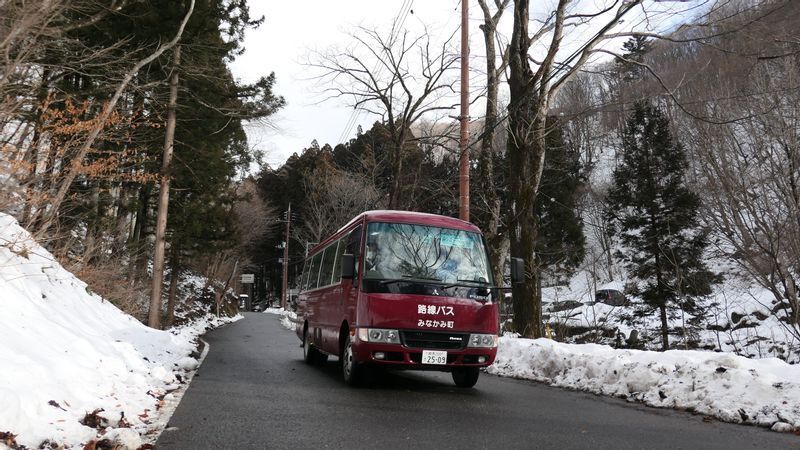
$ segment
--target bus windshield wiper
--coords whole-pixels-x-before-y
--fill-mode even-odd
[[[459,282],[463,282],[474,283],[486,286],[491,284],[487,281],[483,280],[475,280],[461,279],[456,280]]]
[[[486,281],[478,280],[458,279],[456,283],[453,283],[443,286],[444,288],[461,287],[476,287],[475,284],[479,285],[479,287],[491,287],[490,283]]]
[[[422,277],[418,277],[407,275],[403,275],[403,278],[395,279],[387,279],[380,282],[384,285],[392,284],[400,282],[407,282],[429,284],[442,284],[442,280],[435,278]]]

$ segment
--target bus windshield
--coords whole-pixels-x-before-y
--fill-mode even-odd
[[[448,283],[474,282],[484,284],[490,284],[491,280],[485,248],[480,234],[468,231],[420,225],[391,223],[369,223],[367,231],[364,274],[364,280],[393,280],[426,281]]]

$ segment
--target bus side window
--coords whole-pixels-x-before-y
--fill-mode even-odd
[[[334,266],[337,247],[336,241],[325,248],[323,254],[322,263],[319,280],[319,287],[323,287],[332,284]]]
[[[304,262],[303,268],[297,282],[297,287],[299,292],[301,292],[305,291],[305,281],[307,277],[307,262]]]
[[[351,254],[355,256],[355,274],[357,275],[359,272],[360,257],[361,241],[361,233],[362,227],[359,225],[348,235],[347,240],[347,244],[346,253]]]
[[[336,244],[337,248],[336,257],[333,270],[333,283],[338,284],[341,280],[341,257],[345,252],[347,243],[345,239],[340,239]]]
[[[313,256],[311,260],[311,266],[307,288],[309,290],[315,289],[319,286],[318,282],[321,263],[322,257],[322,251]]]
[[[311,259],[305,259],[303,271],[301,277],[300,291],[305,291],[309,289],[308,285],[311,262]]]

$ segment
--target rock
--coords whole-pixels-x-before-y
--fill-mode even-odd
[[[137,432],[129,428],[115,428],[113,429],[108,429],[105,435],[103,436],[104,440],[110,441],[114,446],[114,448],[129,450],[135,450],[139,448],[143,445],[141,437]]]
[[[794,431],[794,427],[790,424],[785,422],[775,422],[771,428],[772,431],[781,432],[790,432]]]

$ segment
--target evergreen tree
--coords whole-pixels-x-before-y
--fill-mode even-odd
[[[616,235],[623,248],[617,254],[624,262],[629,273],[637,282],[636,292],[650,308],[657,309],[660,315],[662,350],[669,348],[667,309],[679,307],[690,313],[697,311],[696,298],[710,294],[710,287],[717,279],[706,267],[702,259],[706,244],[706,235],[698,223],[699,196],[687,188],[684,179],[687,164],[682,145],[672,140],[668,119],[657,108],[645,103],[637,102],[623,132],[623,150],[622,161],[613,174],[614,183],[609,194],[609,211]]]
[[[535,214],[538,218],[538,238],[536,244],[536,250],[542,269],[553,274],[568,273],[582,262],[585,254],[585,239],[582,223],[576,212],[576,208],[581,184],[579,154],[578,150],[565,141],[563,131],[552,118],[547,121],[552,124],[546,139],[547,151],[538,198],[534,208]]]
[[[640,79],[645,75],[646,69],[637,63],[642,63],[646,54],[652,49],[652,42],[645,37],[636,35],[632,37],[623,44],[623,55],[624,59],[619,59],[616,61],[617,65],[617,72],[621,74],[622,81],[629,82]]]
[[[295,153],[279,168],[264,167],[257,179],[259,195],[281,214],[287,210],[290,203],[293,211],[292,228],[296,230],[305,226],[305,218],[301,212],[307,208],[308,197],[306,189],[312,177],[326,166],[332,164],[333,152],[329,145],[320,146],[314,139],[310,145],[299,154]],[[284,223],[276,223],[273,227],[273,233],[262,240],[252,247],[252,259],[262,261],[265,265],[268,277],[271,281],[273,295],[280,295],[282,266],[279,260],[284,254],[276,248],[285,240]],[[301,270],[307,244],[290,236],[289,249],[290,270],[288,283],[292,286],[295,275]]]

